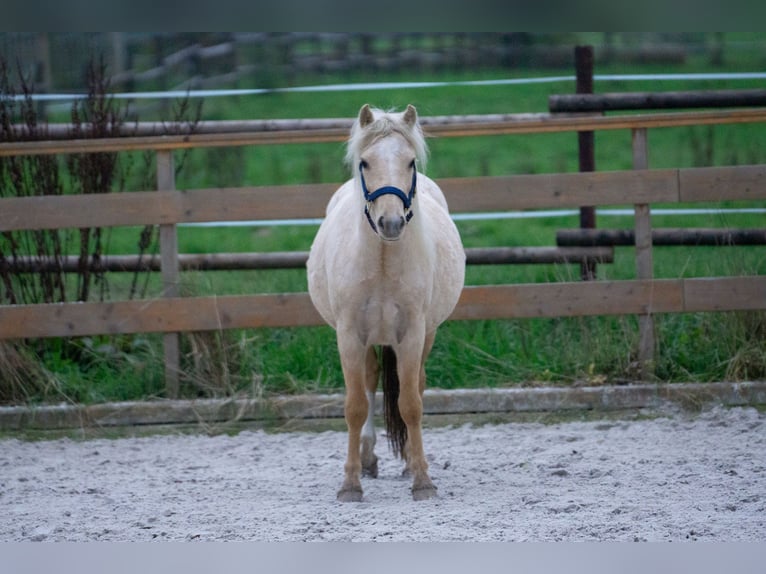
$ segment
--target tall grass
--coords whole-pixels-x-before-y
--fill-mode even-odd
[[[636,377],[637,320],[633,317],[576,318],[451,322],[441,326],[427,370],[430,386],[453,388],[539,384],[595,384],[630,381]],[[182,394],[187,397],[340,390],[343,383],[333,332],[328,326],[296,329],[256,329],[184,334],[182,338]],[[545,111],[548,94],[573,92],[574,86],[566,83],[507,87],[453,87],[437,90],[394,89],[389,91],[322,94],[285,94],[206,101],[203,119],[351,117],[365,101],[387,108],[414,102],[422,115]],[[657,316],[658,352],[655,377],[664,381],[700,381],[766,378],[766,318],[763,313],[704,313]],[[112,338],[96,337],[77,340],[78,358],[73,361],[56,343],[37,354],[45,383],[23,394],[23,400],[51,400],[63,395],[75,401],[92,402],[163,395],[161,338],[156,335]],[[177,175],[177,187],[186,188],[343,181],[346,177],[341,144],[291,145],[191,151]],[[574,134],[431,139],[430,177],[444,177],[576,171],[576,138]],[[649,134],[650,164],[652,168],[766,162],[766,131],[761,125],[655,129]],[[308,250],[316,230],[316,226],[216,228],[180,227],[180,251],[189,253],[257,251]],[[662,278],[766,273],[763,247],[679,248],[655,249],[655,275]],[[306,278],[303,270],[182,273],[184,294],[221,294],[306,291]],[[556,229],[578,225],[575,217],[458,223],[466,247],[501,245],[554,245]],[[467,284],[515,283],[578,280],[580,267],[564,265],[470,266],[466,276]],[[597,168],[602,170],[631,168],[630,133],[602,132],[596,135]],[[654,217],[654,226],[763,227],[763,215]],[[135,254],[137,237],[151,250],[153,229],[124,228],[111,231],[103,253]],[[627,279],[636,277],[632,248],[618,248],[615,264],[599,266],[599,278]],[[136,293],[136,280],[116,273],[108,278],[111,299],[129,298]],[[600,91],[654,90],[657,84],[598,84]],[[158,296],[162,290],[157,274],[140,278],[145,297]],[[661,89],[750,87],[743,84],[666,84]],[[448,79],[478,79],[509,74],[505,71],[453,74]],[[599,227],[633,227],[632,219],[600,217]],[[706,71],[693,62],[684,71]],[[378,80],[412,79],[393,76]],[[19,395],[0,399],[19,400]]]

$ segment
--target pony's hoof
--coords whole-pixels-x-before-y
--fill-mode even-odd
[[[431,485],[415,488],[413,486],[412,492],[412,496],[414,501],[418,501],[427,500],[433,498],[437,496],[437,491],[436,486]]]
[[[363,466],[362,471],[362,476],[367,477],[374,478],[378,478],[378,460],[376,456],[375,458],[369,465]]]
[[[340,502],[361,502],[363,498],[363,492],[361,488],[355,487],[349,488],[343,488],[337,492],[337,500]]]

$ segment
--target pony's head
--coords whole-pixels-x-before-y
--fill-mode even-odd
[[[418,122],[416,109],[410,104],[402,113],[384,112],[364,104],[352,128],[345,159],[351,167],[358,181],[362,196],[366,202],[365,213],[372,229],[384,240],[393,241],[401,237],[408,222],[413,217],[418,168],[423,168],[427,157],[427,149],[423,133]]]

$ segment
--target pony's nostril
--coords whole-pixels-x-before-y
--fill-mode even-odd
[[[383,216],[381,216],[378,220],[377,225],[378,223],[378,229],[385,229],[385,220]]]

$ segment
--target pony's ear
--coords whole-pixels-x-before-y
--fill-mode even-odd
[[[374,121],[373,113],[369,105],[370,104],[366,104],[360,109],[358,119],[360,127],[364,128],[365,127]]]
[[[403,120],[408,126],[413,127],[417,122],[417,111],[415,107],[410,104],[409,103],[403,115]]]

